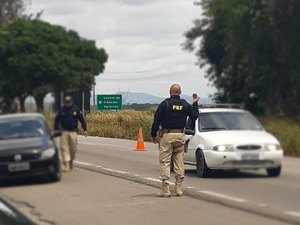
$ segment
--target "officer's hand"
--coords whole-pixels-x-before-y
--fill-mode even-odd
[[[157,144],[157,137],[152,137],[152,142],[155,144]]]
[[[195,93],[192,95],[193,101],[193,103],[195,103],[199,101],[200,97]]]
[[[86,131],[84,131],[85,138],[86,137],[88,136],[88,132]]]

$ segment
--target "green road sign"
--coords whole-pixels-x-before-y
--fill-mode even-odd
[[[122,95],[97,95],[97,106],[98,110],[122,110]]]

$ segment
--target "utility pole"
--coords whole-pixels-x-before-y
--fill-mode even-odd
[[[96,100],[95,87],[96,86],[94,83],[93,88],[93,105],[94,111],[96,108]]]
[[[85,114],[85,93],[86,92],[82,91],[82,112],[84,116]]]
[[[60,100],[61,98],[60,103],[61,107],[63,107],[64,103],[64,93],[62,90],[60,93]]]

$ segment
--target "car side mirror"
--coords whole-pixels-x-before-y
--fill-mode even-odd
[[[193,135],[191,136],[195,135],[195,131],[191,129],[186,129],[185,132],[186,135]]]
[[[56,138],[61,136],[62,135],[62,131],[56,131],[58,130],[51,132],[51,138]]]

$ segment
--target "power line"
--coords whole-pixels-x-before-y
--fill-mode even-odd
[[[161,74],[149,76],[143,76],[135,78],[102,78],[101,76],[99,77],[101,80],[108,81],[128,81],[139,80],[152,79],[164,77],[177,75],[188,72],[194,71],[194,69],[190,69],[190,70],[181,71],[172,73],[165,74]]]
[[[159,70],[173,66],[186,65],[190,65],[186,63],[180,63],[173,65],[169,65],[156,68],[149,69],[145,70],[131,71],[108,71],[104,73],[113,74],[131,74],[142,73],[155,71]]]

